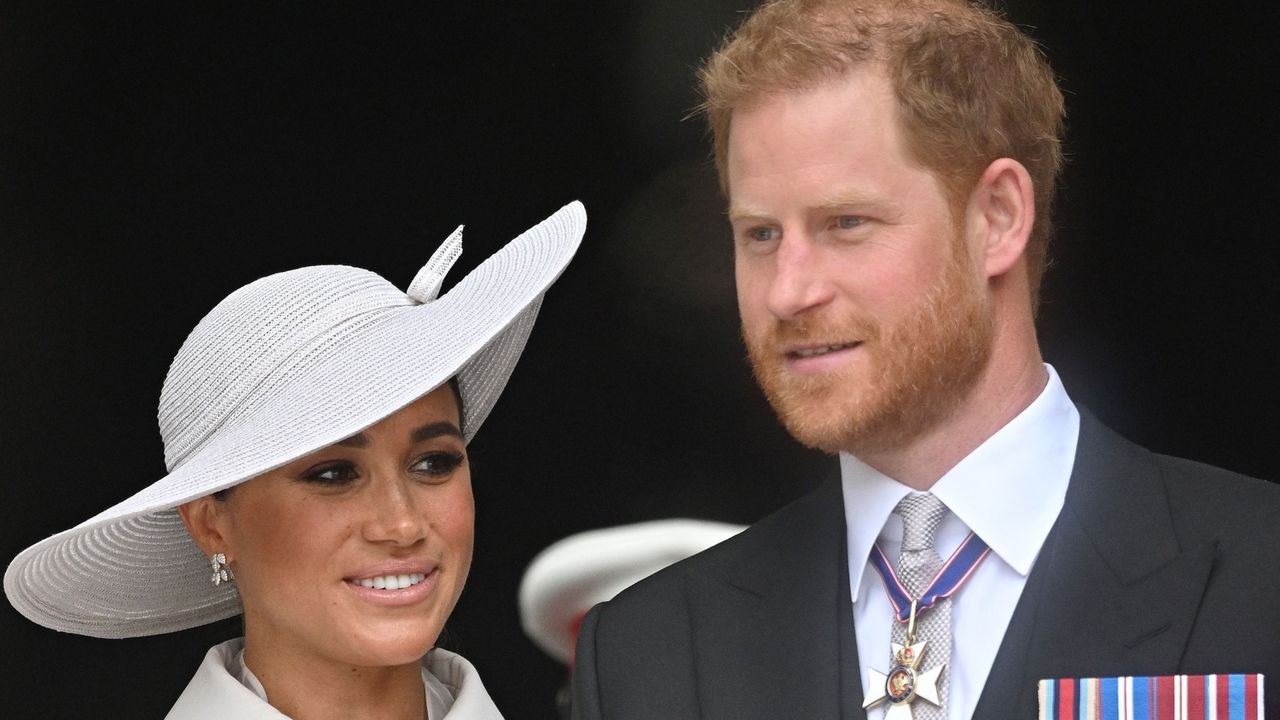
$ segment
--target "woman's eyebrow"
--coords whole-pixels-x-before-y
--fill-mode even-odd
[[[370,441],[364,433],[358,433],[337,442],[333,445],[356,448],[363,448],[368,446]]]
[[[462,433],[458,426],[451,422],[447,421],[438,421],[423,425],[415,429],[411,433],[411,441],[418,442],[446,435],[463,439]]]

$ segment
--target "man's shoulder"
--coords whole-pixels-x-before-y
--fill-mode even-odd
[[[1270,624],[1272,610],[1280,600],[1280,573],[1275,573],[1275,558],[1280,555],[1280,485],[1200,462],[1151,453],[1164,484],[1173,533],[1183,553],[1210,552],[1213,565],[1200,598],[1196,621],[1184,659],[1188,666],[1210,670],[1229,662],[1213,654],[1227,637],[1248,638],[1232,629]],[[1265,633],[1244,643],[1234,662],[1273,669],[1280,656],[1280,641]]]
[[[1271,482],[1200,462],[1151,452],[1151,458],[1159,469],[1168,494],[1170,511],[1178,528],[1191,540],[1197,536],[1217,538],[1220,542],[1240,539],[1255,543],[1265,538],[1272,547],[1280,547],[1280,486]]]
[[[832,477],[814,490],[753,524],[741,532],[708,549],[680,561],[638,582],[606,604],[610,616],[659,616],[668,620],[681,615],[690,583],[708,580],[737,584],[740,577],[753,575],[750,568],[762,568],[801,559],[814,550],[814,546],[829,541],[830,526],[837,525],[843,529],[843,513],[839,480]]]
[[[1202,462],[1155,452],[1122,437],[1088,413],[1083,411],[1080,440],[1082,453],[1099,454],[1111,465],[1110,471],[1125,475],[1142,475],[1153,469],[1167,493],[1170,508],[1176,519],[1180,517],[1216,526],[1223,521],[1240,521],[1242,514],[1250,517],[1280,510],[1280,485]],[[1098,467],[1097,458],[1090,458],[1089,467]]]
[[[814,637],[823,635],[822,623],[804,610],[814,606],[835,607],[844,554],[844,514],[840,481],[836,477],[722,543],[660,571],[596,607],[583,619],[575,664],[575,710],[579,717],[743,717],[759,698],[776,698],[772,691],[742,694],[743,681],[763,688],[769,684],[748,679],[777,677],[772,654],[793,657],[796,643],[809,655],[819,652]],[[828,655],[835,655],[835,642],[829,644]],[[608,713],[601,711],[601,703],[611,706]]]
[[[1078,461],[1099,474],[1090,501],[1095,512],[1101,503],[1110,503],[1150,517],[1165,518],[1175,543],[1183,550],[1214,544],[1220,580],[1229,580],[1237,570],[1255,588],[1274,585],[1256,573],[1256,560],[1280,549],[1280,485],[1201,462],[1154,452],[1124,439],[1091,418],[1082,425],[1082,453],[1097,453],[1106,459],[1080,457]],[[1273,589],[1280,593],[1280,578]]]

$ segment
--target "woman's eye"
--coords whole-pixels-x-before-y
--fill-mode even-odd
[[[436,477],[446,476],[454,472],[464,461],[465,457],[462,453],[441,451],[434,451],[423,456],[411,467],[412,471]]]
[[[838,228],[843,229],[853,229],[863,225],[866,219],[860,216],[848,215],[838,216],[836,223]]]
[[[358,476],[354,465],[348,462],[332,462],[320,465],[307,471],[303,476],[304,480],[317,484],[330,485],[341,485],[355,480]]]

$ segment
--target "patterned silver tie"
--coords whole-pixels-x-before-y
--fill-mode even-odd
[[[898,577],[911,595],[917,599],[941,567],[942,561],[934,547],[935,532],[948,509],[934,495],[907,495],[894,510],[903,518],[903,541],[897,569]],[[920,670],[929,670],[940,664],[951,662],[951,599],[941,599],[932,607],[919,615],[916,626],[916,642],[927,641],[920,665]],[[918,700],[912,703],[912,713],[915,720],[943,720],[948,716],[946,711],[949,682],[949,668],[945,668],[938,684],[941,706]],[[907,629],[905,624],[894,622],[892,628],[892,642],[901,644],[905,643]]]

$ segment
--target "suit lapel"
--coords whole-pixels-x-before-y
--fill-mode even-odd
[[[841,490],[838,478],[826,482],[809,496],[759,525],[723,574],[690,574],[688,594],[698,656],[694,659],[703,718],[761,718],[802,717],[813,720],[862,719],[861,712],[841,715],[849,694],[862,697],[857,678],[857,657],[851,621],[841,622],[841,612],[848,614],[849,598]]]
[[[1080,435],[1074,468],[1063,509],[1030,574],[974,714],[975,718],[1034,718],[1037,706],[1036,683],[1041,678],[1176,673],[1213,562],[1215,544],[1180,547],[1170,516],[1167,495],[1157,466],[1146,451],[1116,436],[1082,410]]]
[[[1177,540],[1160,471],[1146,451],[1121,439],[1083,411],[1078,449],[1064,507],[1031,572],[974,713],[985,720],[1036,717],[1036,683],[1040,678],[1176,673],[1213,563],[1215,544],[1184,547]],[[845,531],[839,478],[760,524],[723,570],[692,573],[686,579],[695,644],[698,700],[704,718],[757,718],[802,717],[815,720],[863,719],[856,647],[849,605]]]

